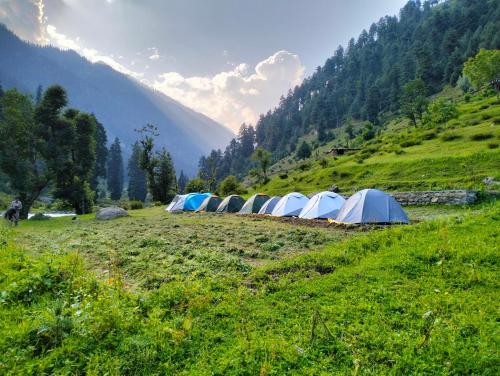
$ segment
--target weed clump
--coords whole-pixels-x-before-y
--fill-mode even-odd
[[[469,138],[473,141],[482,141],[490,139],[494,137],[494,136],[492,133],[488,132],[484,133],[478,133],[474,135],[473,135]]]
[[[441,140],[445,142],[453,141],[461,138],[462,137],[458,134],[450,132],[448,132],[441,135]]]

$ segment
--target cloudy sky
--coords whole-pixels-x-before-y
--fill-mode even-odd
[[[50,44],[65,49],[73,49],[93,62],[102,61],[235,130],[244,122],[254,123],[260,114],[277,105],[280,96],[309,75],[331,55],[339,44],[345,45],[350,37],[358,35],[362,29],[386,14],[395,15],[407,0],[0,0],[0,21],[24,39],[41,44]]]

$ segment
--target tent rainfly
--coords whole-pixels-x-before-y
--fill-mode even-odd
[[[274,216],[289,216],[298,216],[303,208],[309,200],[307,197],[300,193],[296,192],[293,192],[288,194],[281,198],[274,208],[271,214]]]
[[[245,202],[245,201],[241,196],[237,195],[230,195],[223,200],[217,209],[217,212],[220,213],[228,212],[229,213],[235,213],[239,211],[243,206]]]
[[[211,193],[189,193],[186,197],[184,205],[183,210],[190,211],[194,211],[198,209],[199,207],[207,197],[210,197]]]
[[[369,224],[408,223],[409,220],[406,214],[399,204],[393,197],[382,191],[374,189],[365,189],[354,194],[344,204],[337,216],[336,221],[344,223],[359,224]]]
[[[274,208],[281,198],[281,196],[273,196],[265,202],[259,211],[258,214],[271,214]]]
[[[180,211],[182,211],[184,207],[184,205],[187,195],[176,195],[172,201],[167,207],[165,210],[169,212]]]
[[[222,200],[219,196],[215,195],[210,195],[212,196],[207,197],[199,207],[197,210],[198,212],[202,211],[209,212],[215,212],[222,201]]]
[[[299,215],[299,218],[310,219],[335,219],[338,213],[346,200],[340,195],[336,193],[327,191],[315,194],[304,207]]]
[[[269,196],[262,194],[256,194],[252,196],[245,202],[245,203],[239,212],[239,214],[247,214],[258,213],[262,206],[269,200]]]

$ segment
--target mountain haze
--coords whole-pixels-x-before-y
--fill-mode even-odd
[[[171,154],[177,169],[182,169],[191,175],[195,173],[197,162],[200,156],[212,149],[224,147],[233,135],[227,128],[205,116],[186,107],[160,93],[117,71],[102,63],[92,63],[72,51],[63,51],[54,47],[38,46],[22,41],[4,26],[0,24],[0,84],[5,88],[16,88],[24,92],[35,93],[39,84],[44,88],[54,84],[60,84],[67,90],[70,106],[95,114],[100,122],[105,126],[109,140],[118,136],[123,143],[125,154],[129,154],[131,145],[137,138],[135,130],[150,122],[158,127],[160,135],[158,142],[159,146],[165,146]]]

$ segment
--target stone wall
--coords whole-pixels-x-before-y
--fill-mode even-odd
[[[478,195],[477,191],[467,190],[446,190],[444,191],[425,191],[403,192],[391,192],[390,194],[402,205],[426,205],[433,204],[456,205],[467,205],[475,203],[478,199]]]

